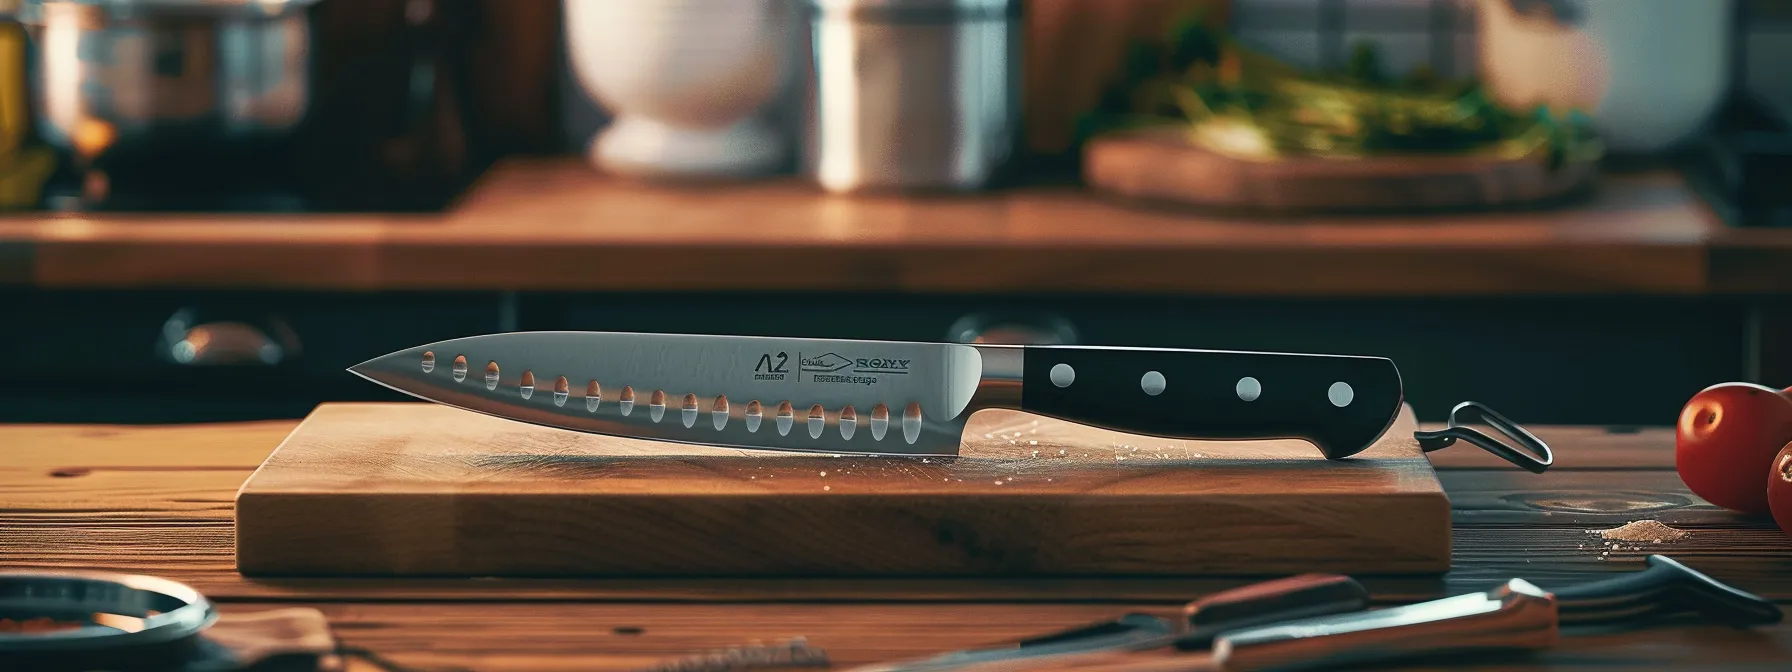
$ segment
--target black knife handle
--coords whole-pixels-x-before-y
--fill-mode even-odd
[[[1345,458],[1367,448],[1391,426],[1403,399],[1401,378],[1393,361],[1384,358],[1351,356],[1082,346],[1026,346],[1021,408],[1033,413],[1129,433],[1189,439],[1303,439],[1315,444],[1328,459]]]

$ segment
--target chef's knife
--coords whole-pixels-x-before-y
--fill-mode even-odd
[[[355,365],[349,370],[371,381],[422,399],[519,421],[592,433],[727,447],[870,454],[957,454],[966,418],[985,408],[1010,408],[1129,433],[1187,439],[1304,439],[1332,459],[1347,458],[1374,443],[1392,423],[1402,403],[1401,377],[1391,360],[1375,357],[1151,348],[976,345],[882,341],[594,332],[515,332],[467,337],[405,349]]]

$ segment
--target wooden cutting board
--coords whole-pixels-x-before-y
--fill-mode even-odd
[[[1267,214],[1424,211],[1523,207],[1568,197],[1589,189],[1597,174],[1597,162],[1576,162],[1552,169],[1543,154],[1514,158],[1487,156],[1394,156],[1353,159],[1294,157],[1271,160],[1246,160],[1215,153],[1191,143],[1182,129],[1156,128],[1107,135],[1087,142],[1083,154],[1084,177],[1092,189],[1131,199],[1182,204],[1229,211]]]
[[[613,438],[542,428],[429,404],[336,403],[319,406],[243,485],[236,500],[238,567],[245,574],[505,576],[590,575],[1109,575],[1285,574],[1299,572],[1426,573],[1447,571],[1450,563],[1450,507],[1434,471],[1412,437],[1414,422],[1409,409],[1381,441],[1353,459],[1329,463],[1304,441],[1189,442],[1120,434],[1014,412],[986,411],[972,418],[961,457],[953,458],[857,457],[744,451]]]

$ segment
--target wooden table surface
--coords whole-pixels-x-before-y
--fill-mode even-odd
[[[630,669],[699,650],[800,635],[829,650],[837,664],[863,663],[1000,641],[1136,610],[1172,610],[1188,599],[1243,582],[1239,579],[887,580],[534,580],[246,579],[234,572],[231,503],[237,487],[294,425],[294,421],[189,426],[0,426],[0,567],[106,569],[151,573],[189,582],[235,613],[306,604],[324,611],[340,638],[412,665],[460,665],[482,670]],[[1709,506],[1685,490],[1672,469],[1672,434],[1664,428],[1633,431],[1545,427],[1536,431],[1558,449],[1558,467],[1537,477],[1462,447],[1433,454],[1454,508],[1454,570],[1444,577],[1363,577],[1380,601],[1394,602],[1478,589],[1517,575],[1548,587],[1640,569],[1646,553],[1665,553],[1726,581],[1792,606],[1792,542],[1765,520],[1744,518]],[[1578,638],[1537,657],[1477,658],[1469,669],[1590,669],[1782,670],[1792,666],[1792,622],[1752,632],[1689,626]],[[1591,532],[1645,518],[1688,531],[1682,540],[1657,544],[1610,544]]]
[[[1284,296],[1647,295],[1747,294],[1792,291],[1792,231],[1725,228],[1676,172],[1661,170],[1609,174],[1590,201],[1532,212],[1476,212],[1410,216],[1244,218],[1124,205],[1071,187],[1038,187],[958,197],[830,196],[799,180],[653,187],[601,176],[574,159],[530,159],[498,165],[447,213],[427,215],[169,215],[23,214],[0,218],[0,287],[369,290],[826,291],[972,293],[1115,293]]]

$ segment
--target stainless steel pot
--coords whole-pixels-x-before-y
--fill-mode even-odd
[[[305,117],[310,95],[309,71],[310,25],[305,9],[317,0],[30,0],[21,18],[32,32],[37,66],[34,78],[36,117],[45,141],[86,158],[197,148],[201,145],[277,139],[289,135]]]
[[[810,169],[823,187],[835,192],[885,188],[964,190],[988,187],[1009,161],[1019,135],[1021,38],[1018,16],[1021,0],[811,0],[814,85],[809,123]]]

